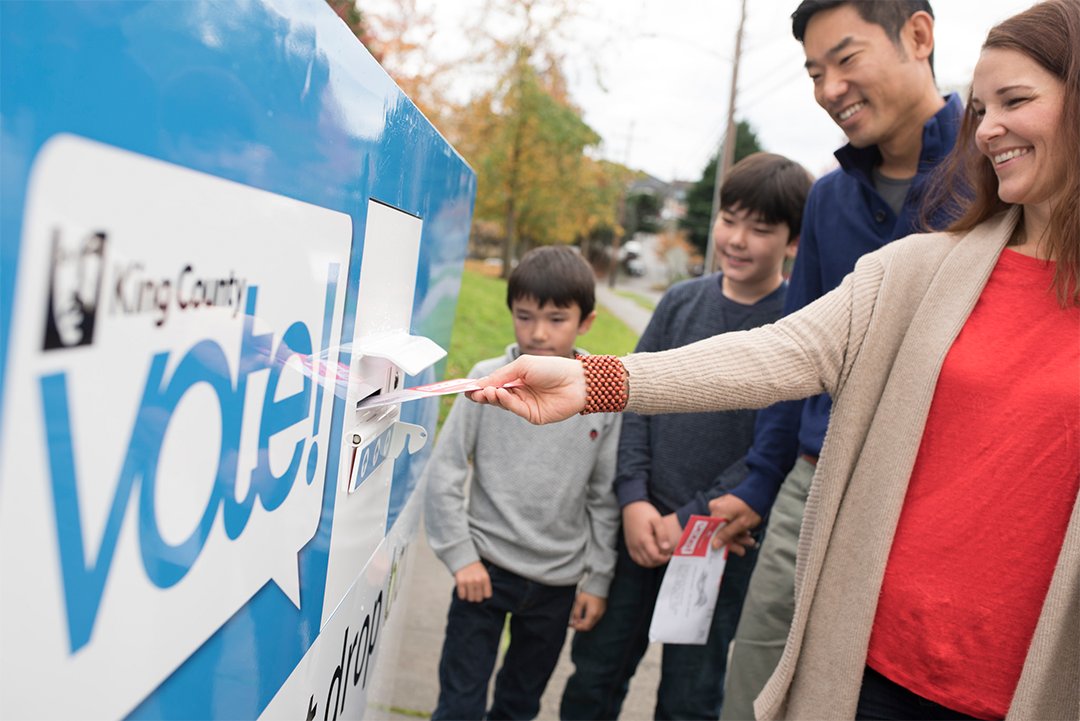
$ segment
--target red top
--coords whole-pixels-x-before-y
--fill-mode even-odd
[[[949,708],[981,719],[1004,718],[1014,693],[1080,488],[1080,308],[1061,309],[1050,286],[1055,265],[1006,249],[994,269],[974,309],[944,360],[887,564],[869,647],[868,666],[909,690]]]

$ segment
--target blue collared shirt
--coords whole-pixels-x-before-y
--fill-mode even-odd
[[[792,313],[837,287],[862,255],[877,250],[893,240],[927,229],[920,215],[929,173],[946,157],[954,145],[963,114],[963,104],[956,94],[949,95],[944,106],[924,125],[918,169],[899,215],[873,187],[872,171],[883,159],[876,145],[861,149],[847,144],[834,153],[841,167],[817,180],[808,197],[801,230],[799,249],[786,297],[784,315]],[[763,516],[767,514],[786,475],[800,454],[816,456],[821,452],[831,408],[831,399],[825,393],[802,401],[780,403],[758,412],[753,445],[746,458],[747,477],[731,491]],[[948,224],[948,217],[930,217],[929,227],[938,228]]]

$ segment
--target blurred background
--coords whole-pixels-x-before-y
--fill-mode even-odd
[[[520,254],[537,245],[565,243],[579,247],[602,277],[642,278],[646,287],[661,290],[672,282],[702,272],[719,158],[723,161],[729,114],[735,137],[729,163],[757,150],[775,151],[799,161],[817,177],[834,167],[833,151],[845,142],[842,133],[814,102],[800,44],[791,35],[789,18],[796,0],[515,0],[327,0],[368,49],[479,174],[479,186],[469,254],[505,276]],[[1024,0],[937,0],[935,68],[941,90],[965,94],[982,40],[992,25],[1031,4]]]

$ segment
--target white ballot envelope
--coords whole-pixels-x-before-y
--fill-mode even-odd
[[[650,642],[704,645],[707,640],[727,558],[727,546],[717,550],[711,548],[710,541],[714,532],[727,523],[725,519],[694,515],[689,520],[667,567],[656,602],[649,632]]]
[[[420,399],[452,394],[481,390],[483,386],[478,385],[475,379],[466,379],[447,380],[430,384],[418,386],[382,395],[371,396],[358,402],[357,410],[407,402]],[[512,388],[524,385],[521,380],[513,380],[499,387],[506,388]]]

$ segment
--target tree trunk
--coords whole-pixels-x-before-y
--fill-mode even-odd
[[[512,263],[516,248],[516,199],[519,189],[519,170],[523,130],[523,121],[520,117],[520,109],[516,125],[509,166],[508,181],[508,191],[506,217],[506,231],[503,252],[502,278],[508,279],[512,269]]]
[[[501,278],[508,279],[512,269],[513,252],[515,244],[515,236],[516,218],[513,192],[508,196],[506,205],[505,234],[502,259],[503,259]]]

